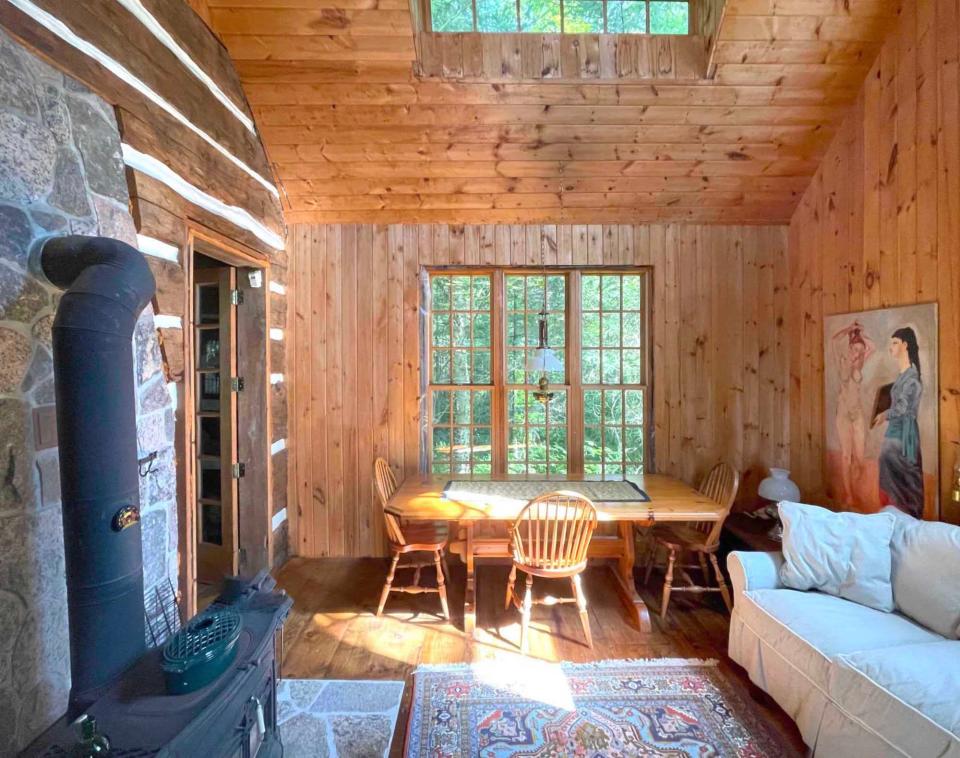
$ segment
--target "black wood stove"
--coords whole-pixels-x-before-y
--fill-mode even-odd
[[[197,660],[204,674],[192,680],[175,668],[171,678],[171,661],[160,647],[146,647],[132,336],[138,317],[155,292],[155,281],[141,253],[125,243],[109,238],[69,236],[48,239],[30,256],[33,271],[64,290],[52,328],[72,681],[67,713],[24,752],[29,756],[69,756],[79,739],[75,720],[83,714],[96,720],[97,731],[109,739],[112,757],[269,758],[283,754],[276,728],[277,639],[292,602],[265,572],[252,580],[229,580],[215,604],[220,610],[215,619],[229,619],[230,640],[211,640],[230,650],[220,658],[221,667],[206,665],[210,646],[201,638],[217,627],[208,615],[186,626],[197,633],[173,663]]]
[[[240,613],[242,624],[234,661],[219,677],[201,689],[183,695],[168,694],[162,666],[162,647],[150,650],[97,700],[83,712],[96,720],[98,730],[109,738],[112,758],[192,758],[196,757],[277,758],[283,754],[276,723],[277,650],[280,630],[293,602],[288,596],[274,590],[274,581],[267,575],[250,582],[231,582],[230,597],[220,596],[214,607],[233,607]],[[50,758],[70,756],[78,734],[77,727],[63,718],[35,742],[23,755]]]

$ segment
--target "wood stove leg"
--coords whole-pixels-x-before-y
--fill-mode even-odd
[[[618,526],[622,545],[621,552],[613,572],[617,580],[618,591],[632,618],[642,633],[650,633],[652,629],[648,610],[644,602],[637,592],[633,572],[635,561],[634,526],[632,522],[620,522]]]

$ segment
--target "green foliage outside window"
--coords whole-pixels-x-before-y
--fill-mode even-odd
[[[430,469],[437,474],[494,474],[494,461],[503,474],[562,475],[582,469],[583,473],[611,477],[643,473],[645,449],[646,330],[646,280],[643,272],[509,272],[501,277],[490,273],[438,273],[431,276],[429,306],[425,323],[429,326],[430,352],[428,404]],[[540,312],[546,308],[550,344],[563,368],[547,375],[555,398],[546,407],[532,396],[540,373],[526,371],[526,362],[538,341]],[[579,322],[580,372],[572,371],[567,362],[577,338],[575,326]],[[568,291],[568,282],[579,287],[580,312],[569,312],[575,299]],[[573,343],[567,344],[568,319]],[[495,378],[494,363],[504,371]]]
[[[687,2],[662,0],[476,0],[476,20],[474,20],[474,0],[431,0],[431,24],[434,32],[543,33],[563,33],[576,34],[593,33],[682,35],[689,34],[689,6]]]

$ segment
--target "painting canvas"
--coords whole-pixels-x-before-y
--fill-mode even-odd
[[[824,320],[824,362],[828,495],[845,509],[869,513],[891,504],[918,518],[938,519],[938,425],[937,316],[936,303],[827,316]]]

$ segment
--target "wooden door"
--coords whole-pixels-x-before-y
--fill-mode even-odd
[[[230,266],[195,270],[194,343],[196,417],[194,446],[196,459],[195,494],[196,498],[197,580],[203,583],[219,584],[223,577],[235,575],[238,569],[238,509],[237,402],[232,382],[236,377],[236,309],[232,295],[236,286],[236,270]]]

